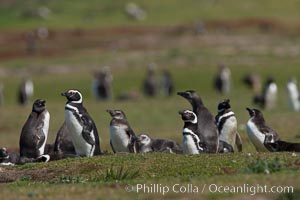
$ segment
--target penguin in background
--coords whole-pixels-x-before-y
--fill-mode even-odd
[[[242,82],[246,85],[256,94],[260,93],[261,91],[261,87],[262,83],[261,82],[261,78],[259,74],[254,73],[251,73],[247,74],[243,77]]]
[[[277,96],[278,90],[277,85],[272,77],[269,77],[264,85],[264,89],[261,95],[257,95],[254,97],[253,102],[258,105],[262,108],[267,110],[271,110],[275,108],[277,101]]]
[[[290,109],[294,111],[299,111],[300,109],[300,97],[298,88],[297,84],[297,80],[294,78],[292,78],[287,82],[286,87],[286,88],[288,96],[288,104]]]
[[[230,92],[231,84],[231,73],[230,69],[223,64],[219,64],[219,69],[214,81],[214,87],[218,92],[222,94],[226,94]]]
[[[164,70],[162,75],[161,86],[162,94],[165,96],[171,96],[174,92],[174,86],[173,79],[171,74],[168,70]]]
[[[158,85],[155,70],[155,64],[150,64],[148,67],[146,77],[143,84],[143,90],[145,95],[149,97],[153,97],[157,95],[158,89]]]
[[[269,143],[275,143],[280,140],[278,133],[267,125],[263,115],[261,111],[257,109],[254,109],[246,108],[249,113],[250,117],[246,125],[247,131],[247,133],[252,143],[255,147],[258,152],[269,152],[269,151],[273,152],[274,150],[275,149],[271,148]]]
[[[3,104],[4,102],[4,87],[2,83],[0,81],[0,108]]]
[[[26,105],[30,102],[31,98],[33,95],[34,91],[34,87],[33,83],[30,79],[26,78],[24,78],[19,88],[18,95],[18,103],[21,105]]]
[[[207,149],[203,140],[203,136],[202,135],[198,133],[198,127],[197,116],[193,111],[189,110],[185,110],[181,111],[178,112],[181,116],[181,117],[184,122],[184,126],[182,132],[183,137],[182,144],[183,153],[186,154],[198,154],[207,152]]]
[[[136,136],[135,134],[129,123],[125,114],[122,110],[109,110],[108,108],[107,112],[111,115],[112,118],[110,122],[110,144],[112,149],[114,153],[124,152],[131,153],[138,153]]]
[[[239,152],[243,151],[242,150],[242,143],[241,138],[237,130],[237,120],[234,113],[231,109],[230,100],[228,99],[224,99],[219,102],[217,109],[218,109],[218,113],[215,118],[219,132],[219,153],[234,152],[234,146],[236,145]]]
[[[193,108],[193,112],[196,114],[197,118],[197,134],[199,138],[202,138],[201,142],[205,143],[207,150],[208,153],[216,153],[218,152],[219,142],[219,135],[217,127],[215,122],[215,118],[213,114],[206,108],[200,96],[193,90],[188,90],[184,92],[178,92],[177,94],[183,97],[188,100],[191,104]]]
[[[65,107],[65,121],[68,129],[70,133],[75,150],[77,155],[83,157],[90,157],[101,154],[100,141],[97,128],[93,120],[90,116],[86,109],[83,105],[83,100],[82,95],[77,89],[71,89],[61,94],[61,95],[66,97],[67,101]]]
[[[139,134],[137,137],[138,148],[138,152],[140,153],[155,152],[162,152],[171,153],[182,154],[183,152],[181,146],[176,142],[171,140],[165,139],[155,139],[151,137],[147,134]]]
[[[93,93],[96,99],[99,100],[106,100],[111,99],[113,95],[112,92],[112,87],[113,77],[108,66],[106,66],[102,68],[100,72],[95,72],[94,76],[94,80],[92,83],[92,87]]]
[[[22,130],[19,142],[20,151],[20,155],[21,159],[24,158],[38,158],[38,157],[43,155],[48,135],[49,123],[50,119],[50,115],[46,108],[46,101],[41,99],[37,99],[34,103],[32,109],[32,111],[29,116],[22,129]]]

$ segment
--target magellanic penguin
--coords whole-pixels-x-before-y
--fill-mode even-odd
[[[157,95],[158,85],[155,70],[155,64],[150,64],[148,67],[148,69],[143,85],[144,94],[149,97],[152,97]]]
[[[54,151],[56,154],[65,155],[72,155],[76,154],[75,148],[73,144],[71,135],[69,130],[68,129],[66,122],[63,122],[63,123],[58,131],[55,141],[54,146]]]
[[[282,141],[279,140],[274,143],[268,143],[267,146],[268,146],[276,152],[300,152],[300,143],[294,143],[283,141]]]
[[[151,137],[147,134],[139,134],[137,137],[139,153],[156,152],[160,152],[173,153],[180,154],[182,153],[182,149],[180,145],[176,142],[171,140],[165,139],[155,139]]]
[[[242,150],[242,142],[239,134],[237,130],[237,120],[234,113],[231,109],[230,101],[229,99],[225,99],[220,101],[217,108],[218,108],[218,113],[215,118],[219,132],[219,138],[220,142],[219,151],[220,153],[233,152],[234,152],[234,146],[237,145],[237,148],[240,153]],[[227,146],[230,145],[229,149],[225,146]]]
[[[96,155],[100,155],[101,153],[100,146],[100,142],[98,132],[96,126],[94,122],[83,105],[83,100],[82,95],[79,91],[74,89],[71,89],[61,94],[67,98],[67,102],[65,106],[65,121],[68,129],[71,135],[72,141],[75,148],[76,154],[83,157],[90,157]]]
[[[133,130],[130,126],[125,114],[122,110],[107,110],[107,112],[111,115],[112,119],[110,123],[110,141],[111,147],[114,153],[122,152],[133,153],[137,153],[136,138],[136,136]]]
[[[34,91],[34,87],[33,82],[29,79],[23,79],[23,80],[19,88],[18,99],[18,101],[20,105],[24,105],[28,104],[30,100],[33,95]]]
[[[183,111],[179,111],[179,115],[180,114],[183,121],[184,121],[184,125],[182,133],[183,135],[182,145],[183,153],[186,154],[198,154],[207,152],[207,150],[204,143],[203,144],[203,139],[202,135],[199,135],[198,130],[197,116],[193,111],[189,110],[185,110]]]
[[[263,91],[261,95],[256,95],[253,100],[254,103],[262,107],[263,109],[270,110],[275,108],[277,101],[277,96],[278,90],[277,85],[272,77],[269,77],[265,83]]]
[[[197,126],[198,124],[197,133],[199,137],[199,138],[203,138],[203,142],[206,146],[208,154],[209,153],[216,153],[218,152],[219,140],[219,135],[217,127],[215,123],[215,119],[213,115],[204,105],[202,100],[195,91],[191,90],[188,90],[184,92],[178,92],[177,94],[183,97],[188,100],[191,104],[193,108],[193,112],[197,115]]]
[[[266,152],[273,151],[275,150],[269,147],[271,146],[267,144],[269,143],[274,143],[280,140],[278,135],[277,132],[268,126],[267,126],[264,118],[262,113],[257,109],[253,109],[247,108],[248,112],[249,112],[250,118],[246,124],[248,136],[258,152]]]
[[[5,147],[1,147],[3,148],[0,148],[0,165],[9,166],[13,166],[19,163],[20,156],[18,155],[20,154],[14,153],[9,153]]]
[[[231,87],[231,74],[230,69],[223,64],[219,64],[219,69],[217,74],[215,78],[214,85],[215,89],[222,94],[225,94],[229,92]]]
[[[294,111],[299,111],[300,109],[300,96],[297,84],[297,80],[295,78],[291,78],[286,85],[286,88],[288,95],[289,108]]]
[[[29,116],[22,129],[22,130],[19,142],[20,152],[20,157],[23,158],[36,158],[44,154],[44,151],[48,135],[50,116],[49,112],[46,109],[46,104],[45,106],[46,101],[41,99],[39,99],[34,102],[32,109],[32,111]]]

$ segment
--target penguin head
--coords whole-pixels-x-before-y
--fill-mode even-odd
[[[184,111],[179,111],[179,115],[180,114],[183,121],[186,122],[190,122],[194,124],[198,123],[197,122],[197,116],[193,111],[189,110],[182,110]]]
[[[0,147],[0,159],[7,159],[9,155],[8,156],[8,152],[6,148],[2,147],[1,149]]]
[[[144,146],[150,145],[152,139],[151,138],[148,134],[139,134],[137,137],[137,142],[141,145],[146,145]]]
[[[65,92],[62,92],[61,95],[66,97],[68,101],[68,103],[76,103],[81,104],[82,102],[82,94],[80,93],[81,92],[75,89],[71,89]]]
[[[181,96],[188,100],[193,106],[197,104],[198,103],[203,104],[202,100],[198,94],[193,90],[187,90],[183,92],[177,92],[177,95]]]
[[[46,101],[42,99],[37,99],[34,103],[32,109],[33,112],[39,113],[43,112],[46,108],[46,104],[45,106]]]
[[[246,108],[251,118],[252,117],[259,117],[263,118],[263,116],[260,110],[256,109],[252,109],[247,107],[248,108]]]
[[[125,113],[121,110],[108,110],[110,109],[106,110],[106,112],[108,112],[111,116],[113,119],[126,119],[126,117]]]
[[[220,101],[218,105],[218,112],[223,112],[223,111],[231,108],[230,103],[230,99],[224,99]]]

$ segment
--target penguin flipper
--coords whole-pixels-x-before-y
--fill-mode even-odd
[[[91,145],[95,145],[95,139],[93,135],[92,137],[93,131],[93,121],[89,118],[85,116],[83,116],[81,117],[83,124],[83,126],[82,135],[85,140],[85,141]]]
[[[110,144],[112,149],[114,153],[116,153],[115,149],[114,149],[111,141],[110,139]]]
[[[238,132],[236,134],[236,143],[235,141],[238,151],[238,152],[242,152],[242,141],[240,136]]]
[[[45,137],[45,133],[43,131],[42,126],[36,128],[38,129],[36,130],[38,134],[33,135],[32,139],[33,139],[32,143],[35,144],[36,144],[35,149],[37,150],[41,148],[44,143],[44,142],[46,138]]]
[[[132,153],[138,153],[137,148],[138,150],[137,143],[137,137],[135,135],[131,135],[130,137],[130,141],[128,145],[129,152]]]

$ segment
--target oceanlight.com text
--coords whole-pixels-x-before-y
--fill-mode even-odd
[[[132,192],[148,194],[160,194],[164,195],[168,193],[186,193],[188,194],[219,193],[246,194],[253,195],[260,194],[265,193],[263,194],[268,194],[268,193],[272,194],[279,193],[277,194],[286,193],[294,193],[294,186],[272,186],[256,184],[250,185],[251,184],[233,185],[209,184],[205,184],[201,186],[193,184],[179,184],[175,183],[177,184],[172,184],[168,185],[164,184],[143,184],[127,185],[124,189],[128,192]]]

